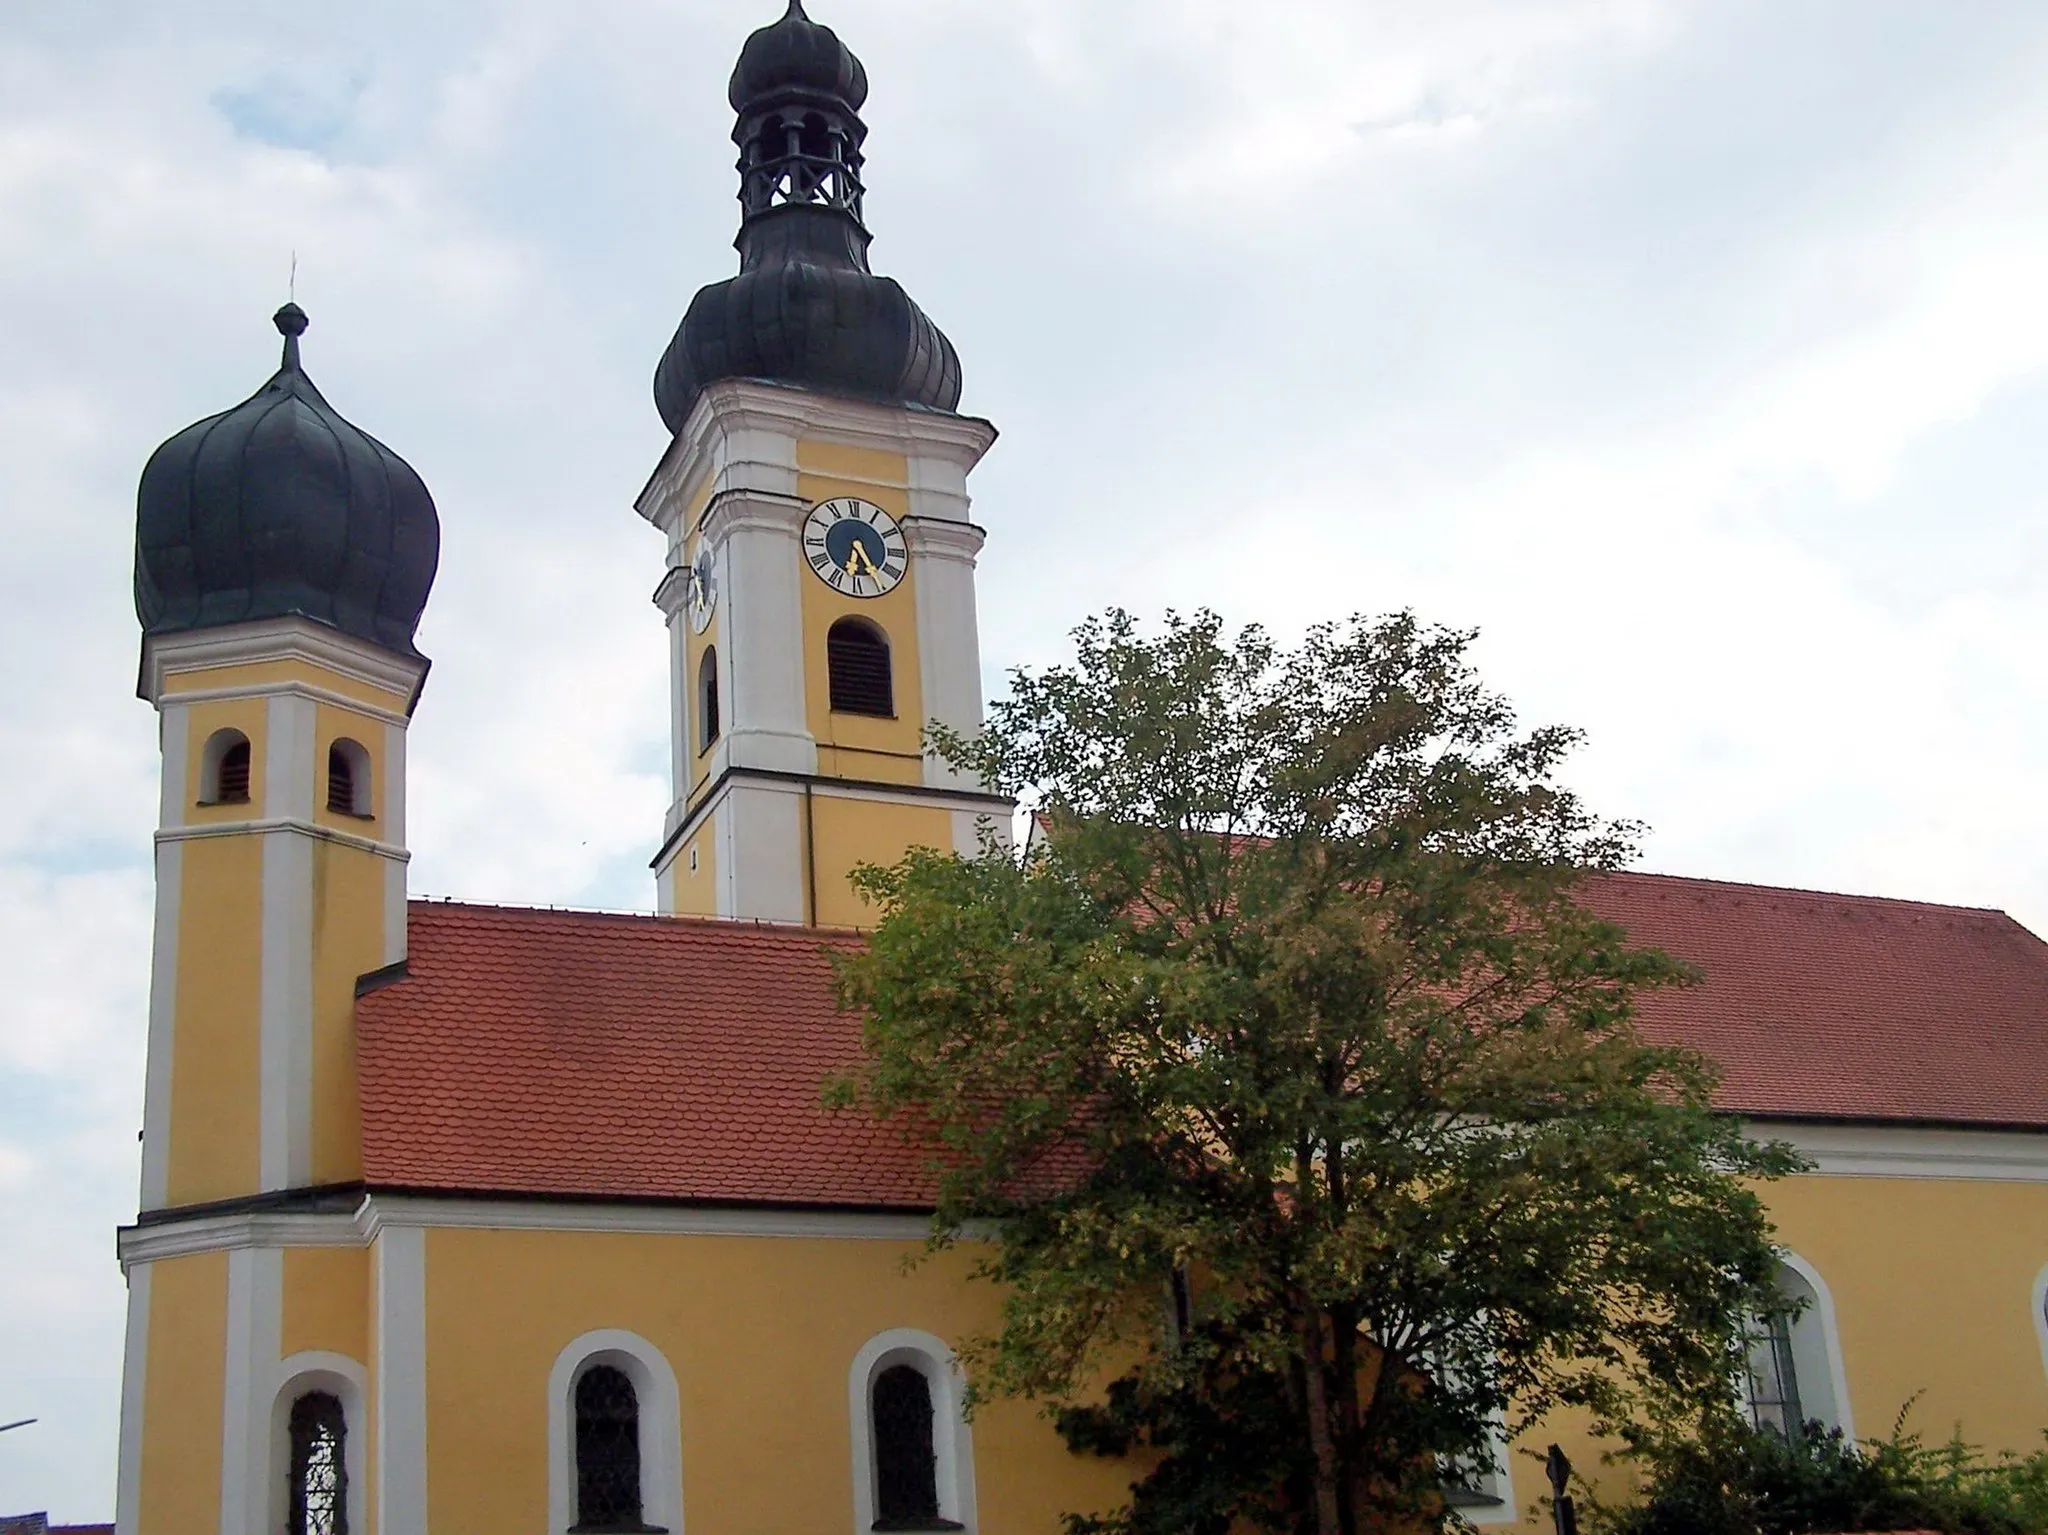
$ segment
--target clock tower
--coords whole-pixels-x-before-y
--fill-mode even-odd
[[[851,927],[869,918],[847,877],[859,863],[893,861],[914,845],[973,852],[984,822],[1006,830],[1012,804],[954,773],[924,749],[928,722],[971,732],[982,718],[973,569],[984,535],[969,519],[968,475],[997,435],[989,422],[957,413],[962,374],[952,345],[895,281],[871,272],[862,203],[865,71],[851,51],[792,0],[783,19],[749,37],[730,83],[741,184],[740,273],[698,292],[655,373],[655,401],[674,438],[636,506],[667,537],[667,571],[655,595],[671,631],[673,797],[654,868],[663,912]]]

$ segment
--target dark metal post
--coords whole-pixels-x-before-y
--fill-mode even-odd
[[[1571,1464],[1559,1445],[1551,1444],[1546,1455],[1546,1473],[1553,1490],[1553,1516],[1556,1535],[1579,1535],[1574,1503],[1567,1491],[1572,1471]]]

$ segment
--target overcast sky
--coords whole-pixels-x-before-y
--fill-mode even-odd
[[[1589,730],[1574,776],[1600,809],[1650,822],[1649,869],[2002,907],[2047,929],[2048,632],[2048,7],[1934,0],[813,0],[868,63],[872,252],[956,341],[971,409],[1004,431],[975,480],[986,676],[1060,656],[1071,625],[1112,602],[1149,614],[1202,604],[1291,633],[1315,618],[1402,606],[1481,631],[1480,665],[1530,719]],[[0,1417],[43,1420],[0,1437],[0,1510],[111,1517],[122,1300],[112,1229],[134,1214],[157,756],[154,713],[134,697],[138,637],[129,595],[134,481],[159,439],[252,393],[273,367],[293,251],[308,367],[334,405],[411,460],[435,492],[444,531],[442,572],[419,639],[436,664],[412,733],[413,891],[520,902],[646,907],[667,790],[660,539],[630,508],[665,443],[647,380],[693,290],[732,271],[736,203],[724,83],[741,41],[781,0],[316,0],[18,0],[0,10],[0,974]]]

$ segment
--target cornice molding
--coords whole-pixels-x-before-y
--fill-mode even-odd
[[[361,850],[401,862],[408,862],[411,854],[404,846],[367,837],[313,821],[295,817],[266,818],[184,825],[158,829],[154,835],[157,844],[242,835],[259,835],[274,832],[291,832]]]
[[[430,664],[424,657],[405,657],[310,619],[291,617],[144,638],[138,694],[156,706],[188,696],[166,689],[170,680],[178,675],[224,667],[278,661],[301,661],[408,699],[405,715],[411,715]]]
[[[964,477],[996,442],[997,429],[985,419],[905,406],[855,400],[761,381],[727,379],[707,386],[634,503],[638,512],[658,525],[661,508],[683,498],[717,458],[713,445],[720,439],[755,431],[786,439],[823,438],[853,446],[900,454],[912,462],[906,488],[917,489],[916,460],[934,460],[955,466]]]
[[[331,705],[400,729],[408,728],[410,721],[407,715],[364,702],[345,693],[299,681],[290,681],[235,688],[212,688],[172,691],[162,695],[159,707],[168,708],[213,701],[290,696]]]
[[[1869,1177],[2048,1183],[2048,1131],[1962,1129],[1925,1126],[1835,1123],[1751,1118],[1744,1121],[1745,1132],[1753,1139],[1787,1141],[1815,1164],[1812,1176]]]
[[[930,1217],[924,1213],[777,1207],[667,1206],[557,1200],[446,1197],[375,1193],[364,1195],[353,1210],[321,1212],[246,1211],[205,1213],[120,1228],[116,1247],[124,1273],[135,1264],[206,1253],[248,1249],[367,1248],[384,1230],[417,1228],[758,1237],[801,1239],[923,1241],[931,1232]]]
[[[973,523],[940,518],[910,516],[900,521],[907,545],[912,552],[934,558],[954,560],[972,567],[986,540],[986,530]]]

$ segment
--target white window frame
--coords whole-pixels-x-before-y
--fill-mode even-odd
[[[873,1336],[856,1354],[849,1369],[848,1393],[854,1498],[852,1514],[854,1535],[874,1535],[877,1478],[872,1410],[872,1386],[884,1371],[899,1365],[910,1365],[925,1377],[932,1400],[936,1487],[940,1517],[962,1524],[968,1535],[978,1534],[971,1428],[965,1414],[966,1381],[954,1352],[935,1335],[913,1328],[893,1328]]]
[[[263,1504],[269,1511],[268,1528],[281,1531],[290,1528],[291,1411],[298,1398],[312,1392],[327,1392],[341,1403],[343,1415],[343,1465],[346,1477],[345,1504],[349,1530],[367,1531],[368,1460],[367,1455],[366,1370],[357,1360],[334,1352],[307,1351],[290,1356],[278,1364],[270,1414],[269,1453],[265,1458],[268,1485]]]
[[[1778,1249],[1779,1264],[1799,1278],[1812,1293],[1812,1303],[1790,1322],[1793,1363],[1799,1385],[1801,1410],[1805,1418],[1820,1421],[1827,1429],[1839,1429],[1848,1440],[1856,1437],[1833,1297],[1825,1280],[1811,1263],[1788,1249]],[[1813,1387],[1824,1387],[1827,1400],[1816,1397]]]
[[[548,1380],[548,1502],[550,1535],[565,1535],[578,1518],[574,1396],[577,1383],[588,1369],[603,1364],[620,1370],[633,1385],[637,1400],[643,1522],[680,1535],[684,1528],[679,1393],[675,1374],[660,1350],[640,1335],[616,1328],[585,1332],[558,1353]]]
[[[253,744],[246,732],[236,727],[224,726],[212,732],[202,746],[197,804],[203,807],[210,807],[226,803],[254,803],[257,797],[258,782],[255,775],[255,761]],[[250,747],[251,773],[247,799],[224,803],[220,797],[220,779],[222,762],[228,751],[239,744]]]
[[[331,774],[332,756],[338,753],[348,762],[351,776],[348,808],[334,811],[364,819],[374,819],[374,803],[373,761],[368,749],[360,742],[351,737],[341,736],[329,743],[328,780],[322,800],[322,808],[330,808],[326,802],[331,793]]]

